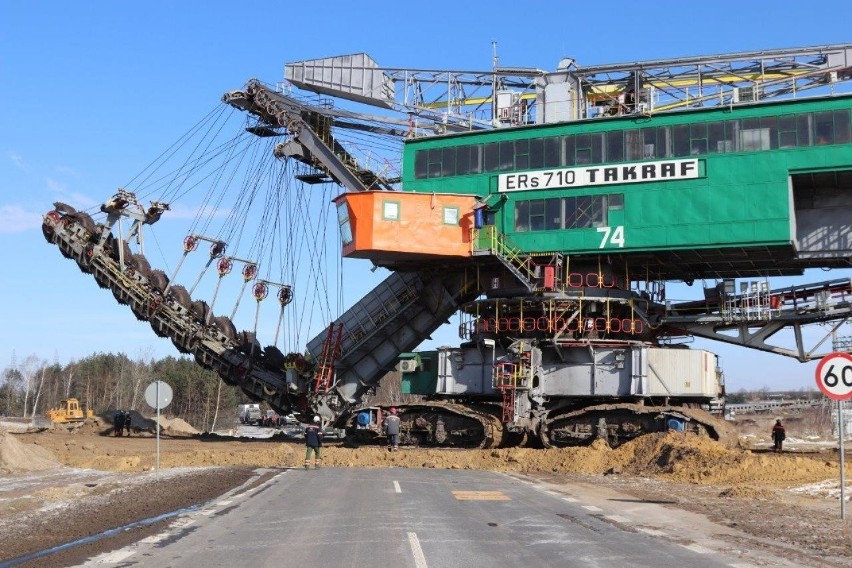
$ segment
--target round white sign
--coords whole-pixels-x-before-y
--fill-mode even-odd
[[[172,400],[173,393],[171,387],[166,383],[162,381],[156,381],[148,386],[145,391],[145,399],[148,405],[155,409],[162,409],[168,406]]]
[[[852,355],[845,353],[832,353],[822,358],[819,363],[816,370],[816,380],[818,388],[827,396],[835,400],[844,400],[852,398]]]

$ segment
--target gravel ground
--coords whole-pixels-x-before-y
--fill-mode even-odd
[[[2,498],[0,502],[0,566],[5,566],[4,562],[56,546],[101,534],[106,531],[190,507],[201,505],[248,482],[249,486],[263,477],[248,467],[217,467],[213,468],[179,468],[175,470],[140,474],[116,474],[85,470],[63,470],[60,477],[54,472],[46,474],[31,474],[4,478]],[[15,566],[47,568],[73,565],[103,548],[104,542],[98,541],[21,563],[11,562]],[[121,531],[109,540],[109,546],[116,548],[160,530],[167,520]]]
[[[787,489],[771,489],[748,486],[700,485],[637,476],[609,475],[586,476],[578,474],[570,478],[606,486],[639,499],[661,504],[666,507],[685,510],[703,515],[710,521],[737,530],[737,537],[729,542],[735,547],[766,550],[770,554],[784,557],[802,566],[848,568],[852,563],[852,507],[847,502],[847,520],[841,521],[839,500],[825,496],[824,487],[814,486],[808,494]],[[536,474],[531,477],[557,485],[571,482],[563,475]]]
[[[331,446],[324,452],[327,467],[420,467],[492,469],[511,472],[557,486],[579,483],[608,487],[636,498],[703,515],[710,523],[736,529],[730,546],[763,550],[805,566],[847,567],[852,565],[852,521],[840,519],[837,451],[827,447],[830,443],[790,439],[789,451],[779,455],[766,450],[765,430],[772,417],[748,425],[748,450],[729,451],[700,440],[682,440],[674,445],[639,444],[626,454],[586,448],[568,453],[526,449],[479,451],[405,449],[391,454],[378,448],[349,449]],[[231,491],[244,491],[286,467],[299,465],[304,456],[304,445],[285,436],[264,439],[201,437],[178,437],[162,441],[162,466],[159,473],[153,471],[152,437],[115,438],[100,426],[71,432],[17,433],[0,446],[0,464],[32,464],[36,458],[48,460],[44,470],[0,474],[0,566],[72,566],[100,551],[115,549],[160,530],[169,519],[137,526],[133,523],[203,504]],[[7,561],[128,525],[111,537],[24,562]],[[592,469],[572,469],[581,463]],[[805,431],[793,422],[793,431]],[[671,444],[664,438],[656,444]],[[626,461],[611,461],[621,455]]]

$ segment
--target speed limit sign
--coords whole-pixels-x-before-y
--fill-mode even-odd
[[[852,355],[845,353],[832,353],[822,358],[816,369],[816,381],[819,388],[825,395],[834,400],[844,400],[852,398]]]

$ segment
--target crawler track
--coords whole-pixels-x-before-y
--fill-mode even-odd
[[[590,443],[596,439],[604,439],[610,446],[615,447],[645,434],[670,430],[687,431],[727,443],[730,438],[727,425],[704,410],[680,406],[646,406],[634,404],[604,404],[562,413],[553,413],[543,424],[540,431],[540,439],[545,447],[561,447],[581,445]]]

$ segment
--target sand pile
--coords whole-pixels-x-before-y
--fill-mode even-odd
[[[779,487],[794,485],[817,479],[836,477],[838,473],[837,465],[814,459],[786,454],[755,454],[749,451],[729,449],[723,445],[708,439],[679,433],[669,433],[645,436],[616,450],[625,472],[641,475],[657,475],[677,481],[702,484],[749,483]]]
[[[41,471],[55,468],[61,465],[49,451],[33,444],[24,444],[18,441],[13,434],[9,434],[6,430],[0,429],[0,471],[4,473],[9,474],[31,471]]]
[[[480,450],[403,448],[396,453],[379,446],[345,447],[328,444],[323,448],[323,464],[330,467],[380,467],[470,469],[530,473],[628,474],[646,477],[657,477],[683,483],[728,485],[758,489],[787,487],[837,478],[837,463],[794,454],[755,453],[741,449],[733,449],[711,439],[681,432],[669,432],[644,436],[614,449],[599,440],[590,446],[556,449],[511,448]],[[284,437],[260,440],[240,439],[212,435],[192,436],[193,428],[180,419],[162,419],[165,432],[179,434],[166,436],[161,444],[160,464],[162,468],[204,466],[302,467],[305,453],[304,445]],[[45,434],[20,435],[52,450],[59,461],[74,467],[116,471],[143,471],[151,469],[155,462],[155,446],[153,437],[72,436]]]
[[[614,473],[662,477],[680,482],[702,484],[752,484],[756,487],[784,487],[837,476],[837,465],[814,459],[786,454],[754,454],[748,451],[731,449],[718,442],[691,434],[671,432],[644,436],[613,450],[600,440],[587,447],[542,450],[538,449],[514,448],[487,450],[404,450],[392,453],[380,448],[366,447],[357,449],[325,448],[324,459],[325,465],[355,467],[415,467],[461,469],[480,469],[502,471],[603,474]]]
[[[180,435],[195,435],[200,433],[199,431],[181,418],[168,419],[161,416],[160,421],[163,433],[173,436]],[[152,428],[154,421],[152,421]]]

